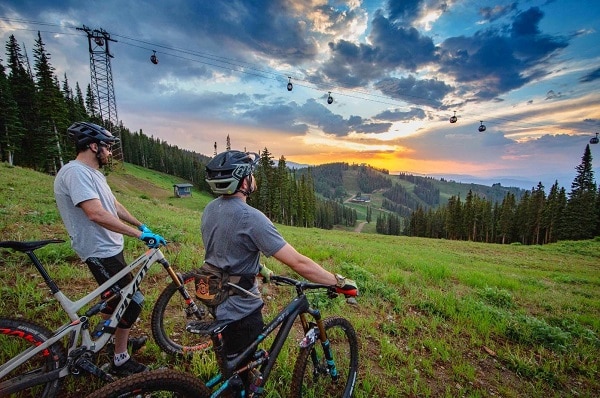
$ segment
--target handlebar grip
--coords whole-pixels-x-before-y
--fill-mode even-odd
[[[335,289],[336,293],[345,295],[347,297],[355,297],[359,295],[359,291],[358,288],[344,289],[339,287],[335,287]]]

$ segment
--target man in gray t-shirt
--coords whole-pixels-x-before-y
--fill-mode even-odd
[[[214,193],[221,195],[206,206],[202,214],[201,225],[202,238],[205,249],[205,262],[225,270],[230,274],[239,275],[255,275],[260,273],[267,276],[270,271],[259,263],[261,253],[268,257],[272,256],[312,282],[356,288],[354,281],[332,273],[326,270],[309,258],[299,253],[282,237],[273,224],[263,213],[247,204],[247,197],[257,189],[252,172],[258,160],[258,155],[232,150],[216,155],[206,166],[207,181]],[[215,313],[218,322],[230,322],[222,333],[225,353],[229,357],[234,357],[258,336],[264,326],[261,310],[263,302],[254,278],[249,289],[256,297],[233,294],[217,307]]]
[[[94,124],[82,122],[69,126],[68,133],[76,143],[77,157],[59,170],[54,181],[54,195],[60,214],[71,240],[71,245],[80,258],[85,262],[98,283],[102,284],[125,267],[126,263],[123,254],[124,234],[141,239],[151,248],[167,243],[162,236],[155,234],[137,219],[115,198],[100,168],[108,164],[111,153],[111,145],[118,143],[118,139],[102,127]],[[129,357],[128,348],[129,341],[133,352],[145,343],[146,337],[129,340],[130,328],[140,314],[144,297],[138,290],[116,326],[115,332],[114,355],[112,370],[115,374],[123,376],[148,370],[146,366]],[[117,284],[124,286],[134,278],[130,274],[122,278]],[[102,311],[106,319],[114,310],[110,304]]]

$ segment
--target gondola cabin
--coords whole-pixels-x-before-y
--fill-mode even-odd
[[[478,129],[479,132],[483,132],[486,131],[486,127],[481,120],[481,124]]]
[[[457,119],[456,112],[454,112],[454,115],[450,117],[450,123],[452,123],[452,124],[457,122]]]

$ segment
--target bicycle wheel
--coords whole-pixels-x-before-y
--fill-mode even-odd
[[[349,321],[340,317],[331,317],[324,320],[324,324],[339,377],[335,381],[330,373],[320,340],[306,347],[301,349],[294,368],[290,390],[292,397],[351,397],[356,381],[358,370],[358,344],[355,331]]]
[[[0,318],[0,363],[4,363],[33,345],[38,345],[46,341],[53,333],[46,328],[26,320],[13,318]],[[40,375],[64,366],[66,355],[63,346],[57,342],[8,374],[0,380],[0,387],[2,383],[18,376]],[[13,394],[11,397],[39,397],[50,398],[56,396],[61,386],[61,379],[57,378]],[[0,396],[5,396],[4,392],[0,391]]]
[[[179,371],[171,369],[159,369],[154,371],[139,373],[118,380],[105,386],[88,396],[88,398],[114,398],[137,397],[183,397],[206,398],[210,397],[210,392],[201,380],[189,374]]]
[[[196,352],[202,352],[213,346],[209,335],[194,334],[186,331],[186,326],[190,321],[202,319],[201,313],[186,315],[186,308],[188,307],[174,282],[171,282],[161,293],[156,302],[152,311],[151,324],[153,336],[158,346],[165,352],[171,355],[183,356]],[[186,272],[182,277],[186,290],[193,296],[195,291],[194,278],[194,272]],[[208,314],[206,310],[201,303],[196,303],[202,312]]]

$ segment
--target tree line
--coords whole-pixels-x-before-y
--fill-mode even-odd
[[[258,192],[249,197],[248,203],[259,209],[273,221],[285,225],[305,227],[315,227],[323,229],[331,229],[336,225],[354,226],[357,218],[357,212],[334,200],[317,198],[313,176],[310,168],[300,173],[295,170],[290,170],[287,166],[284,155],[280,157],[276,166],[272,155],[266,147],[261,151],[258,166],[254,174],[257,180]]]
[[[461,200],[460,196],[452,196],[446,205],[426,210],[420,205],[409,217],[402,231],[405,235],[435,238],[440,238],[495,243],[547,244],[561,240],[574,240],[589,239],[600,235],[600,191],[595,183],[592,166],[592,155],[588,144],[585,149],[581,164],[576,167],[577,172],[569,194],[555,182],[546,196],[542,183],[528,191],[517,201],[513,192],[508,192],[501,203],[491,201],[469,191],[465,199]],[[382,227],[393,223],[386,219],[381,221]],[[392,231],[400,234],[398,227]]]

